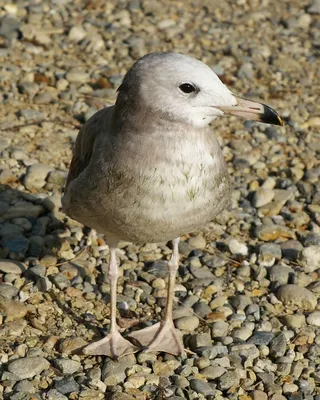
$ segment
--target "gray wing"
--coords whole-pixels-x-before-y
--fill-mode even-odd
[[[73,156],[70,166],[65,188],[65,192],[68,190],[69,184],[79,176],[89,165],[92,157],[94,146],[101,135],[105,135],[107,134],[112,113],[114,106],[102,109],[95,113],[83,126],[80,130],[76,140]]]

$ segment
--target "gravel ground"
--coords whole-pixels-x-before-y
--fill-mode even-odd
[[[319,92],[320,0],[159,1],[145,0],[118,1],[20,0],[9,2],[5,0],[0,9],[0,290],[0,398],[13,400],[28,399],[140,399],[236,399],[245,400],[320,399],[320,133]],[[114,101],[116,88],[132,62],[146,53],[160,50],[172,50],[192,55],[208,63],[235,94],[262,100],[280,112],[286,121],[286,127],[276,127],[224,117],[214,123],[235,185],[230,207],[202,231],[184,237],[180,245],[181,261],[177,283],[174,315],[176,326],[183,331],[187,357],[181,360],[169,355],[139,353],[116,362],[104,357],[89,357],[81,355],[81,347],[104,334],[109,323],[108,286],[103,280],[108,258],[108,249],[102,236],[93,238],[90,232],[62,213],[60,198],[78,129],[96,110]],[[164,243],[140,246],[123,242],[118,254],[121,264],[118,304],[120,326],[128,330],[160,318],[165,303],[166,265],[172,250]]]

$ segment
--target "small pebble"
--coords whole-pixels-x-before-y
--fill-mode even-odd
[[[56,390],[63,394],[69,394],[73,392],[78,392],[79,390],[79,386],[72,376],[66,376],[61,379],[56,381],[54,386]]]
[[[297,307],[304,310],[313,310],[317,304],[317,300],[312,292],[305,288],[291,284],[281,286],[277,292],[277,298],[286,306],[293,307]]]
[[[307,318],[307,322],[308,324],[313,326],[320,327],[320,311],[313,311]]]
[[[228,244],[230,252],[233,254],[246,256],[248,254],[248,250],[247,246],[243,243],[241,243],[236,239],[231,239]]]
[[[191,332],[195,330],[199,325],[199,321],[198,317],[194,316],[188,316],[180,318],[175,320],[175,325],[177,329]]]
[[[25,358],[18,359],[13,361],[8,364],[8,371],[14,374],[21,380],[31,378],[39,374],[50,367],[50,363],[46,359],[42,357],[29,357]]]
[[[202,380],[198,379],[192,379],[190,383],[190,385],[191,389],[195,391],[196,393],[200,393],[204,395],[205,397],[214,394],[214,391],[208,383]]]
[[[72,374],[79,370],[80,366],[81,366],[80,362],[74,360],[66,359],[56,359],[54,362],[54,363],[60,370],[63,374]]]

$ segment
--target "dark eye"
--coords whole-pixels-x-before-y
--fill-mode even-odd
[[[192,84],[188,83],[184,83],[180,85],[179,88],[182,92],[189,94],[189,93],[197,91],[196,90],[196,89]]]

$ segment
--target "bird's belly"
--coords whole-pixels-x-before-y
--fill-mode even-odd
[[[91,176],[99,176],[99,182],[90,179],[84,173],[82,185],[79,181],[79,188],[86,184],[87,188],[84,199],[80,190],[74,189],[74,195],[69,202],[73,202],[71,217],[95,229],[115,241],[122,240],[133,242],[158,242],[167,241],[184,234],[198,229],[210,221],[226,206],[230,187],[230,180],[222,154],[216,141],[208,143],[199,136],[198,142],[195,137],[191,146],[189,140],[183,141],[178,149],[172,149],[166,148],[166,152],[159,157],[144,159],[141,155],[131,162],[118,165],[114,168],[108,165],[102,174],[90,170]]]
[[[162,170],[158,169],[155,173],[150,171],[142,176],[138,184],[132,185],[122,197],[122,201],[118,202],[115,210],[117,230],[121,233],[123,239],[138,242],[155,242],[166,241],[195,230],[207,223],[225,206],[227,195],[230,189],[229,176],[225,168],[220,168],[219,172],[211,164],[206,167],[198,167],[193,165],[188,169],[166,168]]]

